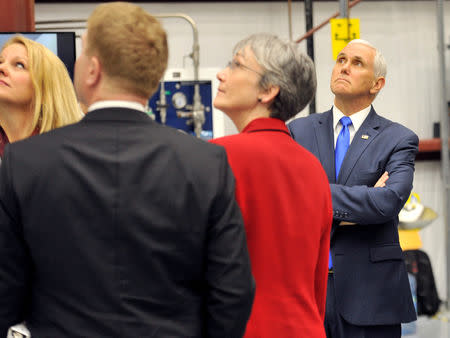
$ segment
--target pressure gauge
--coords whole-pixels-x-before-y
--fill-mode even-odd
[[[186,106],[187,102],[187,100],[186,95],[182,92],[177,92],[173,94],[172,99],[173,106],[177,109],[182,109]]]

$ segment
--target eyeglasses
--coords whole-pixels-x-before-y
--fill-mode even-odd
[[[228,67],[233,70],[233,69],[240,68],[249,70],[256,73],[257,74],[261,76],[263,76],[263,74],[245,65],[244,65],[239,62],[235,60],[233,60],[227,63],[227,67]]]

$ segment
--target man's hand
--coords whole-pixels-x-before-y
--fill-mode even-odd
[[[387,170],[386,172],[384,172],[382,176],[379,179],[374,186],[375,188],[380,187],[385,187],[386,184],[385,183],[388,179],[389,178]]]

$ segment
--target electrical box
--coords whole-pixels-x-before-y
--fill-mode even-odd
[[[360,22],[358,18],[353,18],[349,19],[345,18],[339,18],[330,20],[331,34],[332,47],[333,55],[333,59],[336,60],[337,56],[342,49],[352,40],[360,38]]]
[[[158,122],[179,129],[185,132],[206,140],[238,132],[230,120],[220,111],[216,111],[213,106],[213,101],[216,94],[219,82],[216,77],[217,72],[221,69],[215,68],[204,68],[199,70],[198,80],[194,81],[193,71],[184,69],[168,69],[155,94],[150,98],[149,103],[150,115]]]

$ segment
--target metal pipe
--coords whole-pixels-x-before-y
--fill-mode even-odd
[[[174,14],[158,14],[153,16],[160,18],[180,18],[184,19],[190,23],[192,27],[193,31],[193,50],[190,56],[193,60],[194,68],[194,86],[193,109],[192,115],[194,126],[194,131],[197,137],[201,137],[202,126],[205,121],[204,107],[201,102],[200,89],[198,81],[199,79],[199,51],[198,30],[196,24],[192,18],[184,14],[178,13]]]
[[[199,48],[198,31],[197,26],[193,19],[187,15],[180,13],[168,14],[162,13],[164,14],[154,14],[153,16],[157,18],[180,18],[185,20],[191,24],[193,31],[193,48],[192,52],[189,56],[193,59],[194,69],[194,80],[198,81],[199,67]],[[85,29],[87,20],[85,19],[66,19],[62,20],[46,20],[36,21],[36,30],[53,30],[57,28],[62,29]],[[82,24],[82,26],[68,26],[46,27],[37,27],[43,25],[60,25],[68,23],[75,23]]]
[[[299,43],[315,33],[317,31],[329,23],[330,20],[339,16],[340,14],[340,12],[336,12],[335,14],[331,16],[327,19],[317,26],[311,29],[301,37],[294,42]],[[348,7],[351,8],[363,0],[353,0],[353,1],[349,3]]]
[[[449,154],[449,149],[448,145],[449,141],[449,127],[450,129],[448,106],[446,96],[446,78],[445,55],[444,28],[444,15],[443,0],[437,0],[436,7],[437,25],[438,47],[439,69],[438,73],[440,85],[439,90],[439,96],[440,102],[439,106],[441,113],[440,129],[441,145],[441,155],[442,177],[444,185],[444,214],[446,246],[446,259],[447,281],[446,285],[447,289],[446,302],[446,308],[448,312],[450,309],[450,233],[450,177]]]
[[[38,25],[42,24],[43,25],[57,24],[76,23],[82,23],[84,24],[88,21],[85,19],[65,19],[63,20],[46,20],[36,21],[35,24]],[[85,26],[81,27],[79,28],[85,28]]]
[[[340,16],[342,18],[349,18],[349,7],[348,0],[339,0]]]
[[[291,41],[293,40],[292,33],[292,0],[288,0],[288,24],[289,36],[289,40]]]
[[[193,43],[192,52],[189,56],[193,59],[194,69],[194,80],[198,82],[199,76],[199,48],[198,29],[196,24],[194,20],[189,16],[181,13],[167,14],[154,14],[153,16],[157,18],[180,18],[185,20],[190,23],[193,31]]]
[[[340,16],[342,18],[343,18],[347,20],[347,38],[350,38],[350,33],[349,14],[349,9],[348,0],[339,0]]]
[[[194,129],[197,137],[200,137],[202,126],[205,120],[204,107],[201,102],[200,89],[198,81],[199,79],[199,58],[200,56],[199,49],[198,29],[196,24],[190,16],[180,13],[168,14],[162,13],[164,14],[154,14],[153,16],[157,18],[180,18],[186,20],[191,25],[193,32],[193,43],[192,52],[189,56],[193,59],[194,73],[194,83],[193,114]],[[66,20],[58,20],[36,21],[36,25],[40,26],[43,25],[58,25],[70,23],[71,24],[83,24],[79,27],[68,26],[48,27],[39,27],[38,30],[54,30],[55,28],[64,29],[86,29],[86,19],[68,19]],[[162,107],[163,111],[166,108]],[[161,117],[163,118],[164,112]]]
[[[35,23],[35,27],[36,31],[53,31],[56,29],[72,30],[77,29],[85,29],[86,27],[86,20],[84,19],[69,19],[65,20],[48,20],[36,21]],[[40,26],[43,25],[56,25],[58,26],[44,27]],[[79,26],[75,25],[65,25],[69,23],[72,24],[80,24]],[[80,37],[80,35],[76,33],[76,37]],[[60,26],[60,25],[64,25],[64,26]]]
[[[160,120],[162,124],[166,124],[167,112],[167,104],[165,88],[164,81],[161,81],[160,88],[160,97],[159,104]]]
[[[313,1],[311,0],[305,0],[304,3],[305,10],[305,14],[306,30],[310,30],[313,26]],[[313,62],[314,60],[314,36],[312,35],[307,38],[307,53],[311,58]],[[311,101],[309,105],[309,114],[311,114],[316,113],[315,96]]]

